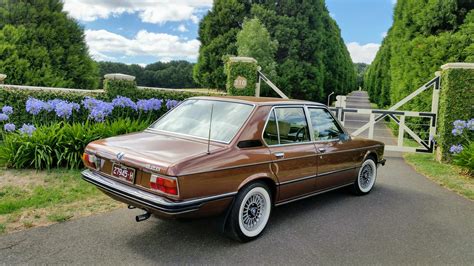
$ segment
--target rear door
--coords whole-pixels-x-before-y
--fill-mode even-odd
[[[352,147],[350,141],[339,141],[339,135],[345,133],[343,129],[328,110],[323,107],[309,107],[308,109],[312,128],[312,132],[316,150],[318,154],[317,158],[318,166],[318,176],[315,180],[315,186],[317,191],[324,190],[344,185],[353,182],[356,176],[355,162],[359,155],[360,151]]]
[[[306,113],[303,106],[284,106],[282,107],[276,107],[271,111],[264,133],[264,139],[270,150],[272,155],[272,167],[280,183],[279,190],[279,201],[289,200],[314,191],[314,178],[317,172],[316,150],[314,145],[311,141]]]

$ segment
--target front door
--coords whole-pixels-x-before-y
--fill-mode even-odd
[[[310,139],[309,130],[304,107],[275,107],[271,113],[264,132],[264,139],[270,149],[272,156],[272,168],[279,181],[279,196],[278,201],[290,200],[299,196],[312,192],[314,189],[314,178],[317,172],[316,150],[314,145]]]
[[[324,190],[344,185],[353,182],[356,176],[356,161],[359,156],[360,151],[354,150],[349,141],[339,141],[339,135],[345,132],[326,108],[308,107],[311,122],[313,137],[315,143],[315,147],[318,154],[317,158],[318,164],[318,176],[315,180],[315,187],[317,191]]]

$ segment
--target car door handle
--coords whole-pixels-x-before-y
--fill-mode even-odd
[[[318,148],[318,151],[321,153],[325,153],[326,152],[326,148]]]
[[[285,156],[286,155],[282,152],[278,152],[274,153],[274,154],[277,159],[283,159]]]

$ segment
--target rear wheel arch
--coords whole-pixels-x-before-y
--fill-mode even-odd
[[[238,191],[240,191],[245,187],[253,183],[257,182],[261,182],[265,184],[270,190],[272,200],[272,204],[274,204],[276,199],[277,191],[277,186],[275,180],[274,181],[271,177],[265,176],[259,176],[257,177],[250,177],[244,180],[241,184],[238,189]]]

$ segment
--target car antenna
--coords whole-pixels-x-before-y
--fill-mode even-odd
[[[210,119],[209,126],[208,141],[207,150],[207,154],[210,154],[210,149],[211,133],[212,122],[213,114],[213,110],[214,104],[212,104],[211,107]]]

